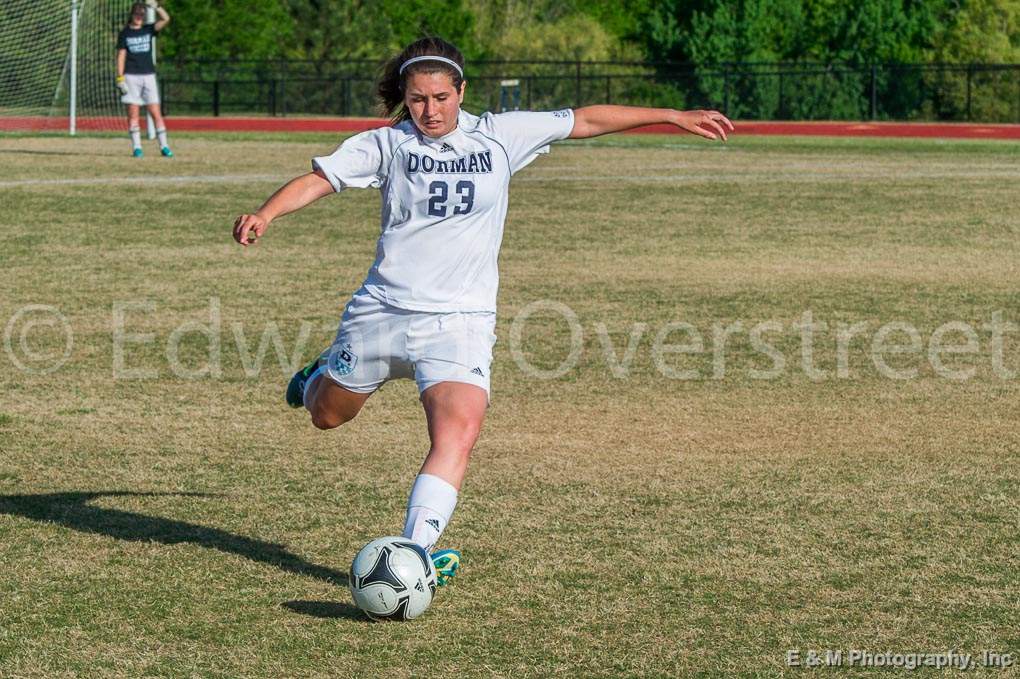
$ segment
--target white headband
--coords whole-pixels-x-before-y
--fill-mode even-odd
[[[463,72],[460,66],[455,62],[447,58],[440,56],[425,55],[409,59],[402,64],[399,70],[399,74],[403,74],[407,67],[415,63],[423,61],[439,61],[447,64],[451,66],[457,71],[461,78],[463,78]]]

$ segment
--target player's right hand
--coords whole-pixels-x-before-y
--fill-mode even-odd
[[[234,239],[240,244],[245,247],[256,242],[264,233],[268,227],[269,222],[258,214],[242,214],[235,221],[233,232]]]
[[[129,94],[129,89],[126,83],[126,78],[122,74],[121,76],[117,76],[115,81],[117,88],[121,91],[123,95]]]

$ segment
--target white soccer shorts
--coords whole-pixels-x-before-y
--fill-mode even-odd
[[[122,96],[121,101],[125,104],[139,105],[158,104],[160,103],[158,86],[155,74],[140,75],[134,74],[125,74],[125,81],[128,88],[128,93]]]
[[[473,384],[490,393],[490,371],[494,341],[495,314],[490,312],[419,312],[393,307],[375,298],[362,288],[355,293],[344,312],[335,341],[330,349],[325,374],[343,388],[360,393],[372,393],[388,380],[400,378],[415,378],[420,394],[433,385],[446,381]]]

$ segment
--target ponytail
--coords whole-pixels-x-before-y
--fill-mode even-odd
[[[410,44],[385,64],[377,86],[377,92],[384,114],[390,117],[392,125],[411,118],[404,104],[404,93],[406,81],[412,74],[425,73],[444,73],[450,76],[452,83],[456,90],[460,91],[464,78],[453,66],[440,61],[421,61],[410,65],[401,73],[401,66],[409,59],[424,56],[436,56],[448,59],[459,65],[462,72],[464,64],[463,55],[454,45],[440,38],[433,37],[420,39]]]

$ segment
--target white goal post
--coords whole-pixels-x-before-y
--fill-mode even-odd
[[[82,131],[120,131],[125,129],[124,108],[115,84],[117,35],[127,22],[132,0],[1,0],[0,5],[0,131],[65,131],[72,136]]]

